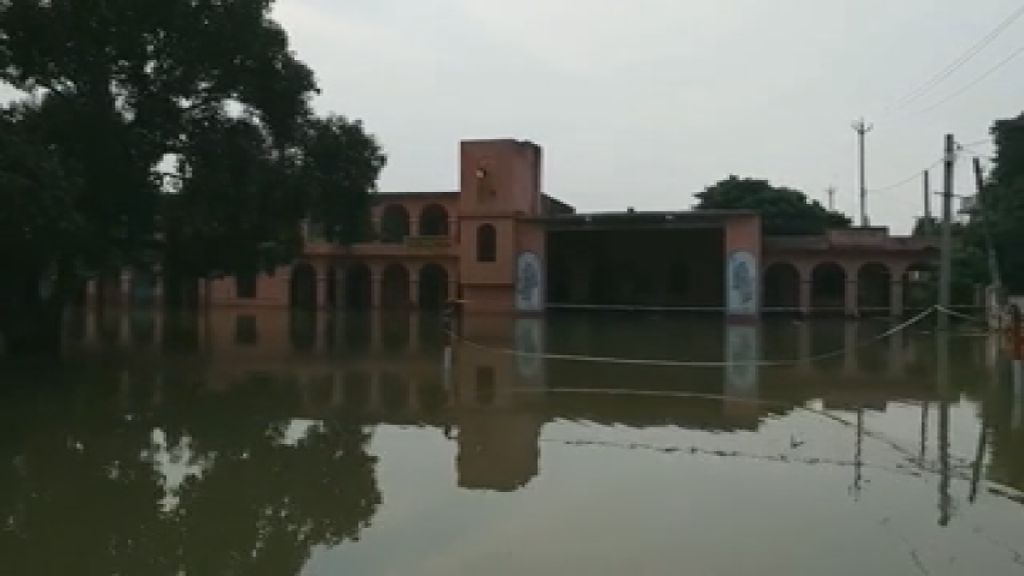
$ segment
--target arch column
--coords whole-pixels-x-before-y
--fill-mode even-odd
[[[890,289],[890,313],[892,317],[899,318],[903,316],[904,312],[904,291],[903,274],[901,273],[892,279]]]
[[[420,306],[419,288],[420,284],[420,274],[422,266],[423,265],[414,263],[407,266],[408,279],[409,283],[408,294],[408,304],[411,308],[416,309]]]
[[[813,266],[798,264],[796,266],[798,273],[798,308],[802,316],[810,316],[812,309],[813,279]]]
[[[380,309],[382,302],[382,267],[378,264],[375,263],[370,265],[370,310]]]
[[[844,297],[844,312],[846,316],[854,318],[859,317],[859,266],[843,266],[846,277],[846,283]]]

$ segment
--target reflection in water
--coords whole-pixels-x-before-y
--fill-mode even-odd
[[[715,569],[736,556],[733,551],[698,562],[702,550],[655,537],[699,525],[734,542],[751,542],[751,556],[769,557],[786,533],[817,539],[841,527],[805,512],[819,508],[848,521],[866,546],[881,546],[878,534],[904,529],[897,541],[931,541],[947,530],[943,553],[998,574],[1013,564],[1013,538],[999,530],[1024,529],[1016,499],[1024,488],[1024,392],[1020,364],[988,355],[986,339],[909,333],[865,347],[859,344],[889,328],[884,322],[782,322],[733,326],[711,318],[568,315],[537,319],[468,316],[460,325],[462,340],[451,341],[438,316],[305,314],[272,310],[237,310],[204,315],[82,314],[69,317],[67,366],[47,372],[5,372],[0,409],[0,553],[7,573],[279,574],[356,572],[431,573],[481,572],[460,564],[428,566],[395,552],[426,538],[459,557],[468,554],[451,531],[464,524],[466,547],[487,551],[483,533],[507,541],[495,524],[514,526],[529,554],[482,571],[497,573],[545,572],[543,544],[522,536],[554,521],[566,529],[559,534],[594,534],[572,557],[601,557],[604,549],[646,549],[645,557],[666,559],[687,551],[697,571],[749,573],[750,569]],[[544,359],[542,352],[585,356],[726,363],[698,368]],[[851,572],[905,572],[910,553],[855,561]],[[938,556],[914,545],[912,565],[934,566]],[[847,353],[812,363],[811,355],[835,350]],[[574,571],[622,573],[611,564],[584,569]],[[744,525],[764,528],[760,538],[744,536]],[[760,366],[766,360],[798,360],[784,367]],[[823,560],[839,553],[817,540]],[[783,514],[769,512],[776,501],[792,506]],[[439,461],[439,475],[429,476],[431,461]],[[490,494],[487,500],[462,500],[468,495]],[[788,566],[789,573],[821,572]],[[789,515],[808,523],[788,525]]]

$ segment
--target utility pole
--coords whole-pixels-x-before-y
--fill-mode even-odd
[[[852,124],[853,129],[857,132],[859,143],[859,166],[860,188],[860,224],[862,228],[868,226],[867,209],[866,210],[867,191],[865,175],[865,135],[874,129],[872,124],[866,124],[862,118]]]
[[[830,186],[827,190],[828,198],[828,207],[829,211],[834,211],[834,205],[836,190],[834,186]]]
[[[945,138],[944,157],[944,183],[942,209],[941,251],[939,296],[939,306],[948,309],[951,302],[951,285],[952,263],[951,257],[952,243],[951,231],[952,203],[954,180],[954,166],[956,157],[955,142],[953,134],[947,134]],[[949,317],[945,311],[940,311],[939,318],[939,331],[944,331],[948,329]]]
[[[923,170],[924,204],[924,230],[925,234],[929,235],[933,233],[932,226],[931,196],[930,187],[930,175],[929,170]]]

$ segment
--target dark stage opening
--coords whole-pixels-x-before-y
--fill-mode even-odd
[[[724,305],[724,233],[721,228],[701,228],[683,229],[592,229],[548,232],[548,306],[568,305],[673,307],[721,309]]]

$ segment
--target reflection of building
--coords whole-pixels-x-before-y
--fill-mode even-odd
[[[744,211],[575,213],[571,207],[541,193],[541,149],[532,143],[508,140],[465,141],[461,143],[460,190],[448,192],[384,193],[373,196],[371,240],[348,247],[322,241],[314,223],[306,227],[306,249],[300,260],[269,273],[201,282],[158,277],[150,271],[107,275],[89,283],[86,297],[96,302],[145,304],[163,299],[209,305],[282,306],[294,305],[311,308],[438,308],[448,299],[461,298],[467,310],[536,312],[553,306],[610,306],[614,305],[725,309],[733,316],[755,316],[762,306],[804,311],[831,310],[855,314],[862,309],[883,309],[898,314],[903,310],[904,278],[908,272],[911,288],[920,283],[912,267],[935,259],[930,242],[890,238],[884,229],[854,229],[811,238],[762,240],[759,215]]]
[[[94,313],[72,318],[66,350],[74,363],[79,352],[125,370],[122,381],[151,391],[125,390],[126,401],[152,403],[196,389],[204,398],[235,394],[226,404],[255,402],[279,417],[427,426],[457,439],[456,469],[459,485],[470,489],[515,490],[539,474],[540,434],[546,423],[561,419],[640,427],[665,426],[715,431],[756,430],[764,420],[818,398],[828,408],[885,408],[891,400],[933,403],[942,398],[934,383],[934,337],[908,335],[868,347],[852,345],[883,328],[885,323],[834,321],[769,323],[750,327],[707,317],[699,326],[626,317],[601,325],[591,314],[518,319],[505,315],[469,315],[461,323],[462,340],[453,346],[452,363],[446,364],[447,336],[437,315],[378,312],[364,316],[267,309],[215,309],[202,314]],[[780,367],[702,368],[693,369],[553,360],[528,354],[538,351],[617,353],[629,356],[713,360],[728,358],[741,364],[760,355],[778,359],[807,357],[820,349],[848,351],[841,357]],[[950,350],[951,382],[966,387],[985,381],[986,342],[969,338]],[[1024,390],[1019,363],[1011,401],[996,402],[1007,433],[998,435],[997,453],[1006,452],[1002,438],[1020,433]],[[636,396],[591,392],[618,389],[670,393]],[[262,396],[289,399],[285,402],[258,403]],[[175,378],[186,375],[185,386],[174,386]],[[257,386],[250,395],[238,391]]]

